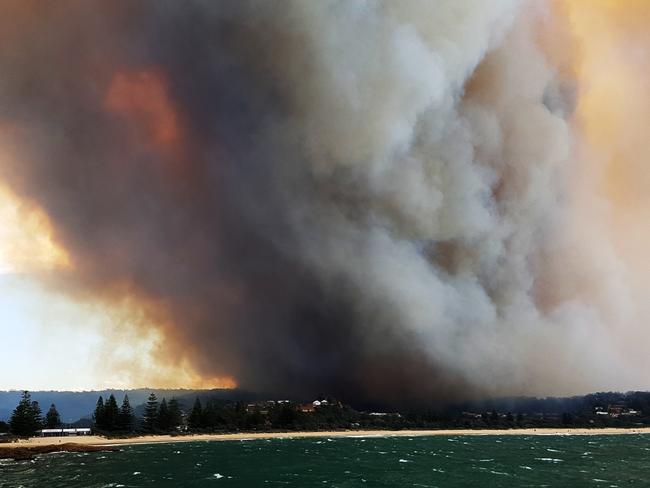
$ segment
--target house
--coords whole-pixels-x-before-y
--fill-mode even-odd
[[[617,417],[621,415],[626,409],[626,406],[622,404],[610,404],[608,407],[608,412],[611,417]]]
[[[78,436],[91,435],[91,428],[56,428],[54,429],[43,429],[38,432],[41,437],[55,437]]]
[[[481,419],[482,418],[482,414],[473,412],[463,411],[461,415],[465,418],[477,419]]]
[[[269,402],[258,402],[256,403],[250,403],[246,405],[246,412],[249,414],[258,413],[262,415],[268,415]]]
[[[633,409],[628,409],[620,414],[623,416],[634,416],[639,415],[642,413],[638,411]]]

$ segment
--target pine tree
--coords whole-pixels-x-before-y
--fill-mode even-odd
[[[106,430],[105,411],[104,401],[102,396],[100,396],[97,401],[96,408],[93,415],[93,419],[95,424],[95,427],[99,430]]]
[[[111,431],[116,431],[119,427],[119,408],[117,404],[116,400],[113,394],[111,394],[106,402],[104,406],[104,416],[105,426],[106,430]]]
[[[129,401],[128,395],[125,394],[122,405],[120,409],[119,416],[119,429],[123,431],[132,432],[134,425],[134,413]]]
[[[42,427],[41,411],[37,401],[31,401],[31,396],[28,391],[24,391],[20,401],[15,410],[13,411],[10,422],[10,428],[12,433],[16,435],[25,437],[32,436]]]
[[[214,400],[208,400],[203,408],[202,412],[201,421],[201,427],[208,429],[214,429],[214,428],[218,422],[219,412],[220,409]]]
[[[160,404],[158,412],[157,421],[157,428],[164,432],[168,432],[171,428],[171,424],[168,406],[165,398],[163,398]]]
[[[197,397],[195,401],[194,405],[188,417],[188,424],[190,428],[195,429],[199,429],[203,427],[203,411],[201,403],[199,398]]]
[[[281,408],[278,417],[278,424],[282,427],[294,427],[295,423],[298,418],[298,413],[292,405],[288,403],[284,403]]]
[[[143,427],[145,431],[150,432],[154,432],[157,426],[158,406],[157,398],[155,394],[151,393],[145,406],[145,409],[143,421]]]
[[[45,420],[45,428],[55,428],[59,427],[61,423],[60,416],[54,404],[51,405],[46,415]]]
[[[43,429],[43,421],[42,412],[38,402],[33,400],[31,404],[30,415],[31,424],[36,430]]]
[[[182,425],[183,421],[182,415],[178,400],[173,397],[168,404],[169,416],[169,420],[170,426],[172,430],[176,430],[180,426]]]

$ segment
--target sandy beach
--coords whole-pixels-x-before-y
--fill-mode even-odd
[[[23,447],[51,446],[69,443],[90,446],[113,446],[143,444],[192,442],[203,441],[235,441],[259,439],[298,438],[308,438],[327,437],[331,438],[352,437],[379,437],[398,436],[402,437],[425,436],[494,435],[613,435],[636,434],[650,434],[650,427],[639,428],[565,429],[542,429],[466,430],[416,430],[382,431],[373,430],[298,432],[272,432],[184,435],[180,436],[160,435],[151,435],[120,439],[111,439],[99,436],[84,436],[32,438],[12,443],[0,444],[0,449]]]

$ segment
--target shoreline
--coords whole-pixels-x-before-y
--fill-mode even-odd
[[[556,429],[551,428],[509,429],[475,429],[407,430],[370,430],[324,431],[268,432],[233,433],[218,434],[164,435],[149,435],[127,438],[109,438],[97,436],[41,437],[20,440],[16,442],[0,444],[0,450],[13,449],[34,448],[69,445],[95,447],[110,447],[146,444],[160,444],[194,442],[260,440],[272,439],[321,438],[423,437],[442,436],[484,436],[488,435],[501,436],[518,435],[522,436],[545,435],[579,435],[583,436],[602,435],[627,435],[650,434],[650,427],[640,427],[638,428],[595,428],[591,429],[577,428]]]

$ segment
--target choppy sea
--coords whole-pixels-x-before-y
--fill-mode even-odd
[[[40,456],[31,461],[16,462],[0,461],[0,488],[37,488],[234,487],[250,488],[259,487],[498,487],[650,487],[650,435],[574,436],[490,436],[327,438],[254,440],[125,446],[118,452],[96,453],[59,453]]]

